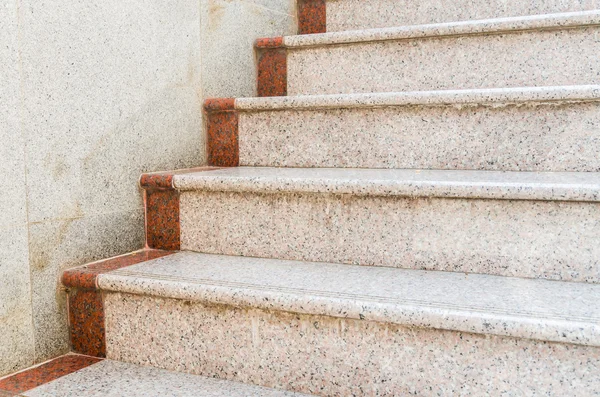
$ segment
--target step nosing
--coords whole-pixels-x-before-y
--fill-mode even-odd
[[[559,104],[596,101],[600,100],[600,85],[580,86],[524,87],[511,88],[423,91],[346,94],[314,95],[282,97],[252,98],[238,98],[235,102],[236,109],[242,112],[288,110],[309,110],[355,108],[399,107],[412,106],[452,106],[479,105],[504,106],[524,104]]]
[[[558,30],[591,27],[600,25],[600,10],[536,15],[530,16],[489,19],[432,24],[417,25],[387,28],[380,28],[351,31],[335,32],[306,35],[288,36],[283,37],[283,46],[289,49],[298,49],[324,46],[387,41],[475,35],[485,35],[509,33],[532,32],[546,30]]]
[[[418,197],[464,199],[480,199],[600,202],[600,173],[558,172],[519,172],[432,170],[314,168],[304,168],[239,167],[235,169],[219,171],[209,174],[191,174],[175,176],[174,181],[176,189],[183,191],[202,191],[248,193],[285,194],[323,194],[386,197]]]
[[[264,292],[283,293],[302,297],[309,303],[313,297],[331,298],[333,300],[342,300],[355,303],[361,302],[390,304],[400,306],[416,306],[434,309],[444,309],[468,312],[475,312],[493,315],[508,315],[518,318],[530,318],[536,320],[555,320],[562,321],[600,324],[600,317],[595,317],[550,315],[542,312],[520,310],[516,311],[493,307],[486,308],[473,305],[461,305],[438,302],[432,302],[424,299],[398,298],[390,298],[382,296],[367,295],[339,292],[331,292],[320,290],[279,286],[271,286],[249,283],[176,276],[160,275],[124,270],[117,270],[110,273],[109,277],[103,276],[103,289],[118,292],[120,288],[111,288],[110,281],[119,278],[123,280],[130,279],[143,280],[160,283],[161,281],[172,282],[180,284],[192,284],[196,286],[217,287],[230,288],[233,296],[235,290],[251,290]],[[156,288],[153,292],[145,291],[149,295],[164,295],[160,289]],[[180,294],[172,294],[170,298],[180,298]],[[198,300],[203,301],[206,296],[197,296]]]

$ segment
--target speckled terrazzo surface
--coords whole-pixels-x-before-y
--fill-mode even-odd
[[[596,201],[600,201],[600,173],[539,172],[504,172],[482,171],[392,169],[297,168],[240,167],[218,170],[207,173],[202,172],[183,174],[175,176],[173,182],[176,189],[186,191],[242,192],[255,193],[324,193],[369,196],[475,198],[521,200]]]
[[[600,49],[596,26],[552,31],[531,31],[503,34],[429,38],[368,42],[345,45],[329,45],[318,47],[289,48],[288,53],[288,95],[299,95],[453,89],[587,84],[597,80],[598,59],[595,55]],[[319,37],[297,36],[292,40],[315,44],[323,35],[314,35]],[[355,40],[344,33],[339,39],[345,42]],[[366,37],[366,41],[377,37]]]
[[[428,272],[398,269],[220,256],[186,252],[121,269],[99,276],[98,285],[105,290],[215,303],[239,305],[311,314],[316,314],[488,334],[505,335],[600,346],[600,309],[596,304],[600,299],[600,286],[590,284],[570,283],[441,272]]]
[[[261,194],[218,192],[185,192],[181,195],[182,215],[182,249],[208,253],[384,266],[418,269],[455,271],[572,281],[600,282],[599,264],[600,252],[600,205],[596,203],[553,201],[472,200],[451,199],[343,196],[315,194]]]
[[[573,171],[600,172],[600,102],[584,103],[550,104],[535,106],[406,106],[379,108],[321,109],[310,111],[299,110],[242,112],[239,121],[240,163],[244,166],[380,168],[407,168],[524,171]]]
[[[349,94],[337,94],[256,98],[236,98],[235,103],[235,109],[246,112],[272,110],[305,110],[363,108],[370,108],[394,106],[435,106],[446,105],[450,106],[473,105],[501,107],[511,105],[526,105],[533,106],[545,104],[564,104],[596,101],[600,101],[600,85],[576,85],[569,86],[523,87],[505,88],[423,91],[389,92]]]
[[[304,396],[296,393],[273,390],[265,388],[181,373],[177,373],[149,367],[142,367],[130,364],[108,360],[99,363],[24,393],[23,397],[73,397],[77,396],[88,397],[248,397],[253,396],[276,397],[283,397]]]
[[[327,32],[421,24],[437,23],[505,17],[590,10],[600,8],[600,2],[596,0],[539,0],[533,1],[511,0],[455,0],[451,2],[444,2],[442,7],[439,0],[424,0],[420,1],[404,0],[327,0]]]
[[[600,350],[594,347],[498,337],[421,328],[412,328],[366,321],[344,319],[190,303],[185,301],[115,293],[106,295],[108,353],[110,358],[146,365],[150,364],[164,368],[325,396],[390,396],[421,395],[425,396],[540,395],[594,395],[600,393]]]

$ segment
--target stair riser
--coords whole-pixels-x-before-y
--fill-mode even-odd
[[[287,68],[287,95],[298,95],[455,89],[589,84],[597,81],[600,70],[600,39],[598,26],[558,31],[538,31],[504,34],[403,40],[333,46],[294,48],[288,49]]]
[[[600,8],[600,0],[541,0],[533,1],[511,0],[461,0],[447,1],[442,4],[437,0],[414,1],[410,0],[330,0],[326,2],[327,24],[327,32],[389,27],[420,24],[438,23],[484,19],[567,12],[591,10]]]
[[[469,395],[494,395],[509,394],[515,390],[546,395],[570,395],[574,389],[589,395],[599,392],[600,348],[541,342],[528,340],[486,336],[430,329],[412,328],[362,321],[244,309],[133,295],[109,293],[105,297],[108,355],[111,359],[172,370],[321,395],[375,395],[386,396],[409,395],[455,395],[457,390],[468,390]]]
[[[438,107],[411,106],[368,109],[363,108],[336,110],[241,112],[239,122],[240,163],[244,166],[391,168],[460,169],[518,171],[600,171],[600,102],[553,105]]]
[[[599,266],[600,250],[600,204],[575,202],[398,198],[295,194],[255,194],[196,192],[183,192],[181,196],[181,217],[182,249],[208,253],[284,259],[319,261],[433,270],[439,270],[576,281],[600,282]]]

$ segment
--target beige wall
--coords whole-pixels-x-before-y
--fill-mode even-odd
[[[0,163],[3,187],[0,194],[0,375],[64,353],[69,350],[66,323],[65,296],[58,281],[63,269],[141,248],[144,244],[142,200],[137,183],[141,172],[205,165],[205,151],[201,107],[203,98],[210,96],[252,96],[255,91],[253,42],[257,37],[292,33],[295,29],[294,2],[286,0],[143,0],[93,2],[81,0],[2,0],[0,15]]]

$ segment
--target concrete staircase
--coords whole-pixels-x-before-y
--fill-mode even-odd
[[[600,394],[600,84],[600,10],[596,1],[456,1],[451,3],[386,0],[305,0],[299,4],[300,31],[313,34],[257,40],[258,92],[264,97],[208,100],[205,105],[210,167],[144,175],[141,183],[146,195],[148,250],[67,271],[62,280],[68,289],[72,344],[76,351],[120,361],[295,392],[326,396],[591,395]]]

